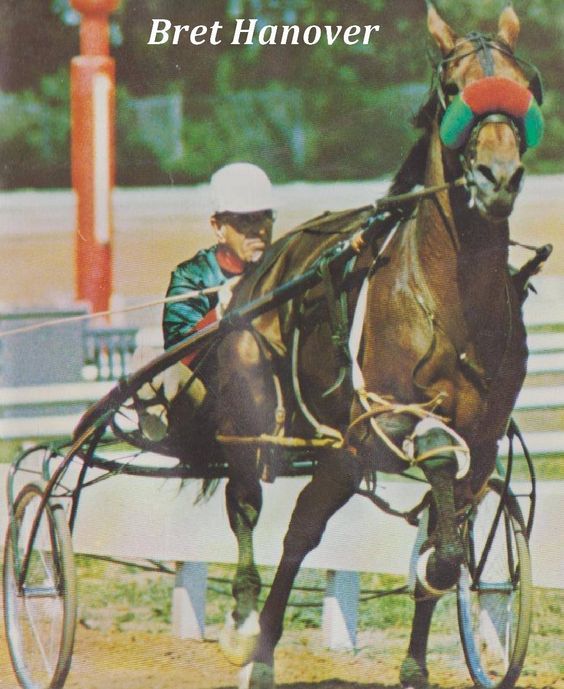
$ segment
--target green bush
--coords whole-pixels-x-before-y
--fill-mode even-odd
[[[2,94],[0,100],[0,116],[2,124],[0,128],[0,158],[3,162],[0,177],[0,185],[4,188],[33,187],[61,187],[70,185],[69,135],[70,125],[68,86],[68,75],[63,70],[54,74],[43,78],[37,91],[27,90],[19,94]]]

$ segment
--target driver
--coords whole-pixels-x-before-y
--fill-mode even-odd
[[[211,177],[211,189],[214,202],[214,211],[209,221],[218,242],[210,248],[199,251],[194,257],[182,263],[173,271],[167,293],[167,297],[235,282],[249,266],[260,261],[266,248],[271,244],[274,216],[272,186],[266,174],[258,166],[247,163],[234,163],[221,168]],[[166,350],[181,341],[195,328],[211,322],[221,315],[220,311],[226,307],[230,293],[222,291],[221,295],[202,295],[178,302],[166,303],[162,323]]]
[[[190,294],[186,299],[165,304],[162,323],[165,349],[169,349],[183,340],[192,332],[221,318],[231,298],[233,287],[247,269],[260,261],[271,242],[275,214],[274,209],[272,185],[266,173],[256,165],[238,161],[223,167],[212,176],[210,183],[213,206],[210,224],[217,241],[209,248],[198,251],[195,256],[179,264],[172,273],[166,297]],[[206,366],[194,378],[190,366],[200,354],[195,351],[139,391],[138,412],[141,430],[146,437],[154,441],[162,440],[167,434],[169,422],[176,428],[181,426],[183,436],[203,414],[199,413],[208,398]],[[215,293],[194,295],[194,291],[201,291],[209,288],[221,288]],[[157,393],[160,387],[166,400]],[[207,370],[212,377],[214,370]]]

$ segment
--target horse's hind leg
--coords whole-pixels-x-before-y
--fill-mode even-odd
[[[238,552],[238,562],[232,590],[235,602],[233,613],[228,615],[225,627],[220,636],[220,644],[226,656],[231,662],[241,665],[246,664],[252,655],[259,629],[258,622],[257,603],[261,585],[259,574],[254,562],[253,545],[253,531],[258,521],[262,505],[262,494],[258,476],[256,448],[230,446],[226,451],[229,468],[229,479],[226,490],[226,505],[231,528],[237,540]],[[257,436],[273,428],[276,400],[268,366],[253,335],[247,331],[238,331],[227,336],[219,352],[219,410],[218,429],[220,434],[226,436]]]
[[[255,647],[259,630],[258,621],[257,604],[261,586],[260,576],[254,562],[253,541],[253,531],[257,523],[262,505],[262,491],[254,469],[254,462],[239,462],[239,471],[233,471],[226,488],[226,504],[230,525],[238,543],[238,563],[232,587],[235,604],[234,610],[228,616],[220,637],[220,645],[226,657],[235,664],[243,665],[249,662]],[[242,460],[247,453],[238,453],[238,459]]]
[[[295,577],[306,554],[319,544],[326,525],[331,516],[348,501],[358,487],[360,480],[360,473],[353,457],[338,452],[337,456],[327,456],[321,459],[316,473],[301,493],[296,504],[284,542],[283,554],[270,591],[260,615],[260,635],[253,662],[244,670],[244,682],[241,686],[251,689],[272,689],[274,682],[273,657],[275,648],[282,634],[284,613]]]

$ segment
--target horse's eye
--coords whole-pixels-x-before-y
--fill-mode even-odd
[[[450,97],[454,97],[459,93],[459,89],[456,83],[452,82],[447,82],[449,83],[446,83],[443,90],[444,90],[445,96]]]

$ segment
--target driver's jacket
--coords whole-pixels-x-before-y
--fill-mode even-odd
[[[215,320],[213,315],[218,302],[218,297],[215,293],[189,297],[185,300],[166,303],[164,307],[163,320],[163,329],[165,349],[169,349],[182,340],[205,319],[206,324]],[[219,265],[216,254],[217,246],[199,251],[194,257],[178,265],[172,273],[166,297],[180,295],[185,293],[222,285],[235,274],[228,272]]]

